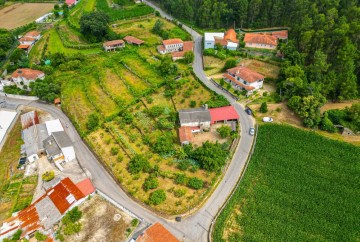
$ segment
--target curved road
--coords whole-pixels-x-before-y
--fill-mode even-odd
[[[9,102],[40,109],[49,113],[55,118],[59,118],[63,124],[68,124],[66,131],[69,136],[74,143],[76,154],[80,164],[84,167],[91,173],[93,182],[97,189],[102,191],[114,200],[138,216],[144,219],[144,223],[154,223],[159,221],[179,239],[183,241],[208,241],[208,231],[217,212],[224,203],[236,184],[244,167],[253,142],[253,137],[248,134],[249,127],[253,127],[253,119],[244,112],[244,108],[227,94],[223,92],[211,83],[203,71],[202,64],[202,36],[187,26],[183,25],[183,28],[191,34],[195,42],[195,58],[193,66],[194,72],[202,82],[212,90],[226,97],[235,108],[240,116],[241,132],[241,137],[239,145],[234,154],[233,159],[229,166],[223,179],[219,184],[217,188],[203,206],[181,222],[170,221],[162,218],[154,214],[131,199],[127,195],[117,184],[81,139],[75,128],[71,123],[67,116],[59,109],[53,106],[39,102],[7,98],[5,99]],[[159,11],[161,15],[169,19],[173,19],[157,7],[148,2],[146,3]]]

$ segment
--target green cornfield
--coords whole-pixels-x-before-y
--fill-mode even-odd
[[[289,126],[270,124],[260,126],[255,151],[244,177],[234,195],[217,219],[212,236],[214,241],[353,241],[360,241],[360,148],[341,142],[325,138],[308,131],[304,131]]]

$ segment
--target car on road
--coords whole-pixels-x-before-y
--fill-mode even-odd
[[[250,128],[249,130],[249,134],[252,136],[254,136],[255,132],[255,129],[254,128]]]
[[[178,222],[181,222],[181,218],[182,217],[178,216],[174,219]]]
[[[252,113],[251,109],[247,107],[245,110],[245,111],[248,115],[252,115]]]
[[[273,119],[270,117],[263,117],[262,121],[265,122],[273,122]]]

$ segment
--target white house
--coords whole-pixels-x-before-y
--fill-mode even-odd
[[[229,50],[235,50],[238,48],[239,42],[236,33],[234,29],[229,29],[227,32],[223,33],[218,33],[220,32],[214,33],[205,33],[204,44],[204,49],[207,49],[214,48],[216,44],[219,44],[225,48]]]
[[[158,46],[158,50],[161,54],[165,54],[175,52],[182,51],[183,49],[183,44],[184,44],[182,40],[177,38],[176,39],[172,39],[164,40],[162,41],[162,45]]]
[[[232,84],[232,87],[235,89],[242,90],[246,90],[248,94],[250,94],[254,91],[263,87],[263,82],[265,77],[258,73],[249,69],[249,68],[243,66],[239,66],[227,70],[227,71],[228,72],[223,75],[225,81]]]
[[[20,68],[22,69],[18,69],[14,72],[12,74],[11,78],[14,83],[20,88],[22,88],[24,84],[25,85],[28,87],[29,87],[30,83],[36,81],[34,80],[39,79],[43,80],[45,77],[45,73],[41,71],[27,68]]]
[[[57,132],[64,131],[64,129],[59,119],[54,119],[56,120],[46,121],[45,123],[49,137],[53,132]]]
[[[124,48],[125,46],[125,42],[122,40],[111,40],[113,41],[108,41],[103,43],[103,47],[105,51],[114,51],[119,48]]]

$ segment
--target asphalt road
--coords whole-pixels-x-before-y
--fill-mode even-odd
[[[217,188],[203,206],[199,210],[192,213],[180,222],[170,221],[163,219],[140,205],[126,195],[120,188],[81,139],[75,128],[65,114],[59,109],[53,106],[39,102],[6,98],[10,102],[40,109],[49,113],[55,118],[59,118],[63,124],[67,124],[66,132],[73,141],[77,157],[81,165],[91,173],[93,182],[96,188],[102,191],[114,200],[138,216],[144,219],[144,223],[149,223],[160,222],[168,229],[179,239],[183,241],[194,241],[199,242],[208,240],[208,230],[217,212],[224,203],[236,184],[244,167],[252,145],[253,137],[248,134],[249,128],[254,126],[253,119],[245,113],[243,107],[228,95],[219,89],[210,82],[204,72],[202,66],[202,36],[190,28],[183,25],[183,28],[190,33],[195,41],[195,58],[193,66],[194,72],[202,82],[212,90],[226,97],[236,109],[240,117],[241,133],[241,138],[232,160],[224,176],[223,180],[219,183]],[[171,17],[147,1],[147,4],[155,8],[165,17],[171,20]]]

